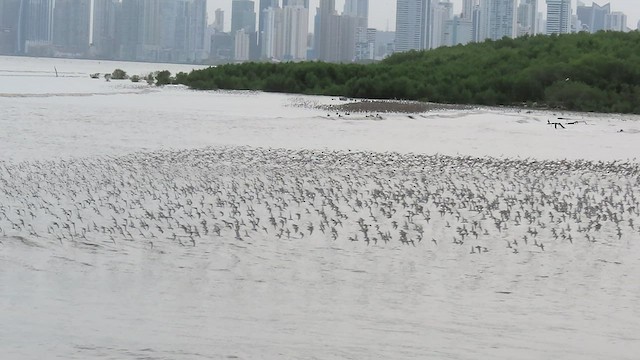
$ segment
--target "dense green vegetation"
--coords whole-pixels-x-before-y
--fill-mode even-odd
[[[274,64],[266,63],[248,63],[222,66],[194,71],[178,81],[195,89],[252,89],[265,91],[344,96],[362,98],[419,100],[444,103],[496,105],[526,104],[582,111],[640,113],[640,33],[601,32],[596,34],[581,33],[557,36],[538,36],[479,43],[420,52],[414,51],[396,54],[379,63],[366,65],[311,62]]]

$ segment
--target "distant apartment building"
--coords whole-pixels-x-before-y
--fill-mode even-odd
[[[356,37],[356,48],[355,57],[356,61],[371,61],[376,59],[376,40],[378,36],[378,32],[377,29],[371,28],[363,29],[359,27]]]
[[[269,16],[273,16],[273,14],[268,14],[267,12],[275,8],[280,8],[279,4],[279,0],[259,0],[258,11],[257,15],[258,17],[258,29],[257,27],[258,35],[258,47],[263,48],[263,41],[265,40],[266,22]]]
[[[566,34],[571,32],[571,0],[546,0],[547,6],[547,22],[546,33],[550,35],[553,34]]]
[[[308,1],[302,0],[291,0],[284,3],[285,4],[281,9],[276,2],[270,7],[264,9],[262,13],[263,24],[261,47],[261,58],[276,61],[298,61],[307,59],[307,43],[309,20],[309,16]]]
[[[307,56],[307,46],[309,23],[309,15],[308,0],[292,0],[283,5],[284,19],[284,26],[285,30],[284,37],[284,56],[283,60],[291,60],[293,61],[306,60]]]
[[[375,38],[375,54],[374,56],[376,60],[384,59],[395,52],[395,45],[396,33],[389,31],[376,31]]]
[[[461,15],[460,17],[464,19],[471,20],[473,17],[473,13],[474,9],[478,4],[478,0],[463,0],[463,6],[462,10]]]
[[[518,7],[517,19],[518,27],[518,36],[531,35],[536,35],[538,32],[537,26],[538,6],[538,0],[521,0],[521,1]]]
[[[91,0],[56,0],[53,15],[53,22],[52,41],[56,54],[62,56],[83,56],[87,54],[89,48],[91,31],[90,27],[91,11]]]
[[[517,15],[516,0],[480,0],[480,24],[479,28],[480,34],[479,39],[481,41],[486,39],[497,40],[507,37],[513,38],[517,36]]]
[[[30,55],[52,55],[53,17],[53,0],[22,0],[19,14],[18,15],[19,22],[18,39],[19,53]]]
[[[256,18],[255,5],[254,1],[246,0],[233,0],[232,3],[231,26],[231,33],[233,34],[238,31],[242,29],[247,33],[251,33],[256,32]]]
[[[620,12],[612,12],[606,16],[605,21],[605,30],[615,31],[626,32],[628,31],[627,24],[627,17],[624,13]]]
[[[358,18],[358,27],[366,29],[368,27],[369,7],[369,0],[345,0],[343,15]]]
[[[351,62],[356,61],[356,57],[357,35],[359,31],[365,30],[360,26],[361,22],[361,18],[345,15],[337,16],[338,20],[338,55],[337,62]]]
[[[593,33],[606,29],[606,18],[611,12],[611,7],[610,3],[601,6],[593,2],[591,6],[587,6],[578,0],[577,7],[577,11],[576,11],[579,22],[581,26],[580,31],[587,31]]]
[[[318,60],[329,62],[339,62],[339,44],[338,40],[339,34],[340,19],[335,7],[335,0],[320,0],[316,13],[316,17],[314,33],[315,38],[314,43],[315,53]]]
[[[428,0],[397,0],[396,19],[395,52],[402,52],[412,50],[422,50],[432,48],[432,1]]]
[[[355,61],[372,60],[374,56],[374,52],[375,44],[370,38],[376,34],[368,28],[369,8],[369,0],[345,0],[343,15],[351,18],[356,19],[354,50],[353,54]]]
[[[20,47],[19,43],[20,21],[20,10],[21,0],[5,0],[0,2],[0,54],[5,55],[13,55],[19,53]]]
[[[216,32],[211,36],[210,45],[210,60],[217,63],[222,63],[231,62],[234,58],[234,37],[230,33],[220,32]]]
[[[219,8],[215,10],[215,15],[213,25],[215,32],[219,33],[224,32],[225,21],[224,20],[224,11]]]
[[[446,46],[450,46],[463,45],[470,43],[474,41],[474,24],[473,19],[469,19],[459,16],[455,16],[451,20],[446,21]]]
[[[258,38],[258,34],[256,30],[256,18],[255,5],[254,1],[244,0],[232,0],[231,28],[231,34],[236,38],[234,41],[234,58],[238,61],[245,61],[259,58]]]
[[[116,36],[117,23],[120,7],[120,2],[116,0],[94,0],[93,13],[93,25],[92,38],[89,52],[91,57],[95,57],[107,59],[113,59],[117,58],[118,42]]]
[[[362,23],[362,19],[344,14],[340,16],[337,12],[335,6],[335,0],[320,0],[316,13],[314,24],[314,47],[313,52],[316,59],[321,61],[330,62],[351,62],[356,60],[356,43],[358,36],[358,29]]]
[[[433,48],[437,48],[443,46],[451,46],[453,42],[453,23],[450,21],[453,17],[453,4],[448,1],[441,1],[433,6],[432,20],[431,35],[432,33],[431,46]]]
[[[244,28],[242,28],[235,32],[234,41],[234,47],[233,51],[234,55],[234,60],[239,61],[246,61],[250,60],[252,43],[251,43],[253,39],[252,34],[247,32]]]
[[[261,42],[260,46],[262,52],[261,57],[264,59],[278,60],[284,58],[284,43],[285,27],[284,12],[281,8],[277,7],[270,7],[263,10],[262,9],[260,21],[262,24],[261,36],[260,34]]]

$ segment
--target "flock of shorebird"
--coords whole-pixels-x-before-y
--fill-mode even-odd
[[[516,254],[525,251],[541,252],[559,245],[609,243],[640,240],[640,164],[633,162],[598,162],[584,161],[480,158],[354,151],[317,151],[233,147],[142,153],[113,157],[98,157],[48,161],[0,162],[0,241],[15,238],[94,246],[115,245],[122,241],[139,242],[145,246],[176,246],[195,247],[222,239],[241,242],[270,241],[349,241],[380,247],[393,245],[443,247],[479,254],[498,250]]]

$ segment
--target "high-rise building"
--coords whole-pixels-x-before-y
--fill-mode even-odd
[[[571,0],[546,0],[547,4],[547,26],[546,33],[550,35],[553,34],[565,34],[571,32]]]
[[[18,43],[18,37],[20,25],[19,18],[20,20],[20,10],[21,0],[0,0],[0,54],[7,55],[12,55],[18,53],[20,47]]]
[[[359,29],[364,29],[360,26],[361,22],[360,18],[344,15],[340,16],[337,16],[338,20],[338,33],[337,37],[338,43],[338,53],[337,62],[353,62],[356,58],[356,42]]]
[[[627,17],[624,13],[620,12],[612,12],[606,16],[605,23],[605,30],[615,31],[626,32],[628,31],[627,26]]]
[[[362,22],[361,18],[345,15],[338,15],[335,6],[335,0],[320,0],[319,7],[316,13],[314,38],[315,36],[314,47],[315,56],[319,60],[329,62],[350,62],[355,60],[357,34],[359,26]]]
[[[26,54],[43,53],[43,49],[50,47],[52,42],[53,10],[53,0],[21,0],[21,11],[19,17],[19,21],[20,27],[18,36],[19,52]]]
[[[163,20],[163,30],[161,56],[162,54],[162,61],[181,62],[192,62],[202,60],[209,57],[205,50],[205,42],[207,18],[206,0],[173,0],[173,4],[174,8],[168,7],[163,10],[171,9],[169,13],[161,15]],[[164,21],[170,19],[174,21]]]
[[[518,36],[529,35],[533,35],[537,34],[537,16],[538,12],[537,5],[538,0],[522,0],[518,8],[517,20],[518,24]]]
[[[446,37],[446,45],[451,46],[459,45],[464,45],[474,41],[473,38],[473,20],[457,16],[454,16],[450,21],[449,19],[445,25],[447,29],[445,33]]]
[[[171,42],[171,33],[164,30],[175,25],[175,3],[170,0],[140,0],[142,7],[140,35],[140,41],[138,44],[138,56],[137,60],[146,61],[165,61],[161,55],[161,49]]]
[[[234,59],[233,49],[234,47],[234,39],[230,33],[216,32],[211,36],[210,53],[210,58],[216,62],[228,62]]]
[[[278,7],[270,7],[263,10],[261,14],[262,29],[261,38],[261,57],[268,59],[279,60],[284,57],[284,36],[285,32],[284,21],[284,10]]]
[[[299,3],[299,0],[282,0],[282,5],[283,7],[290,6],[295,6],[293,5]],[[309,0],[302,0],[302,5],[304,8],[309,9]],[[296,6],[298,5],[295,5]]]
[[[319,7],[316,13],[316,26],[314,31],[315,39],[314,49],[318,60],[329,62],[337,62],[339,58],[339,45],[338,41],[339,37],[339,32],[340,20],[335,8],[335,0],[320,0]]]
[[[91,56],[108,59],[113,59],[117,57],[116,25],[117,17],[117,11],[120,4],[117,0],[94,0],[93,13],[93,28],[91,44]]]
[[[72,55],[81,56],[86,55],[89,48],[90,38],[91,0],[56,0],[54,10],[52,40],[57,52],[67,55]]]
[[[233,0],[232,5],[231,29],[231,33],[233,34],[243,28],[247,34],[256,32],[256,17],[255,6],[254,1],[244,0]]]
[[[232,5],[231,33],[234,38],[241,29],[242,32],[234,42],[234,46],[242,46],[238,49],[234,49],[235,59],[239,61],[245,61],[251,59],[256,59],[260,57],[257,39],[258,35],[256,29],[256,18],[255,5],[254,1],[244,0],[233,0]]]
[[[453,18],[453,4],[448,1],[441,1],[433,6],[433,23],[431,31],[432,36],[431,43],[431,48],[435,49],[442,46],[450,46],[453,41],[453,24],[450,22]]]
[[[349,25],[355,21],[356,25],[355,29],[349,31],[348,36],[350,41],[353,36],[354,44],[354,50],[352,54],[349,49],[349,56],[353,55],[355,60],[361,60],[363,55],[369,57],[374,56],[368,54],[373,54],[373,44],[369,41],[367,36],[368,32],[369,0],[346,0],[345,2],[342,16],[351,18],[348,23]],[[353,34],[349,33],[354,30]]]
[[[224,32],[224,24],[225,26],[224,19],[224,11],[219,8],[215,10],[215,17],[213,25],[215,31],[219,33]]]
[[[359,22],[358,27],[366,29],[368,27],[369,7],[369,0],[345,0],[343,15],[358,18]]]
[[[208,57],[206,50],[207,34],[206,29],[208,21],[207,12],[207,0],[189,0],[186,4],[186,14],[187,42],[186,53],[187,57],[186,61],[189,62],[202,60]]]
[[[480,41],[487,39],[498,40],[507,37],[513,38],[517,36],[517,21],[516,0],[480,0]]]
[[[375,60],[376,56],[376,40],[378,32],[375,28],[367,28],[366,31],[358,31],[356,38],[356,48],[355,57],[356,61]]]
[[[251,35],[253,34],[247,32],[244,28],[242,28],[235,32],[234,39],[234,60],[239,61],[246,61],[250,60],[251,56],[251,49],[252,45],[251,42],[252,38]]]
[[[118,46],[117,54],[119,59],[126,60],[134,60],[138,59],[138,45],[141,41],[143,5],[139,0],[123,0],[117,9],[116,28],[116,39]]]
[[[463,5],[462,12],[460,17],[463,19],[472,19],[474,9],[478,4],[478,0],[463,0]]]
[[[577,16],[582,28],[578,30],[594,33],[598,31],[605,30],[606,17],[611,13],[611,7],[610,3],[601,6],[593,2],[591,6],[585,6],[585,4],[579,1],[577,8]]]
[[[210,39],[207,40],[207,17],[206,0],[123,0],[116,7],[116,40],[118,44],[118,58],[125,60],[175,62],[192,62],[202,60],[208,57],[208,49],[210,45]],[[97,22],[94,18],[94,29]]]
[[[265,23],[268,16],[274,15],[265,13],[270,9],[275,8],[279,8],[279,0],[259,0],[258,23],[258,42],[259,40],[258,47],[262,48],[263,39],[265,35]],[[282,15],[277,16],[283,16]]]
[[[285,25],[284,44],[284,60],[304,60],[307,56],[307,43],[309,23],[309,17],[308,0],[290,0],[284,7],[284,21]]]
[[[262,33],[261,52],[261,57],[266,59],[294,61],[306,59],[307,47],[308,25],[309,11],[304,0],[290,0],[282,9],[276,6],[268,7],[263,11],[264,29]]]
[[[415,50],[430,49],[432,46],[432,0],[397,0],[396,19],[396,31],[395,52],[401,52]]]

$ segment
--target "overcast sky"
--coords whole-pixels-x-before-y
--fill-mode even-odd
[[[370,8],[369,21],[370,26],[382,30],[388,29],[391,31],[395,31],[395,16],[396,0],[370,0],[369,3]],[[628,17],[627,24],[630,28],[635,29],[640,18],[640,0],[609,0],[594,1],[599,4],[605,4],[610,1],[612,7],[612,11],[623,11]],[[208,0],[209,18],[212,22],[215,9],[220,8],[225,11],[225,26],[228,31],[230,27],[231,11],[231,4],[232,0]],[[451,0],[454,5],[454,12],[457,13],[461,12],[462,4],[462,0]],[[313,16],[319,0],[310,0],[311,6],[311,16]],[[344,5],[344,0],[336,0],[336,7],[340,13]],[[546,0],[539,0],[540,11],[546,11]],[[577,0],[572,0],[574,12]],[[588,5],[593,1],[587,0],[582,1]],[[255,0],[256,8],[259,0]]]

